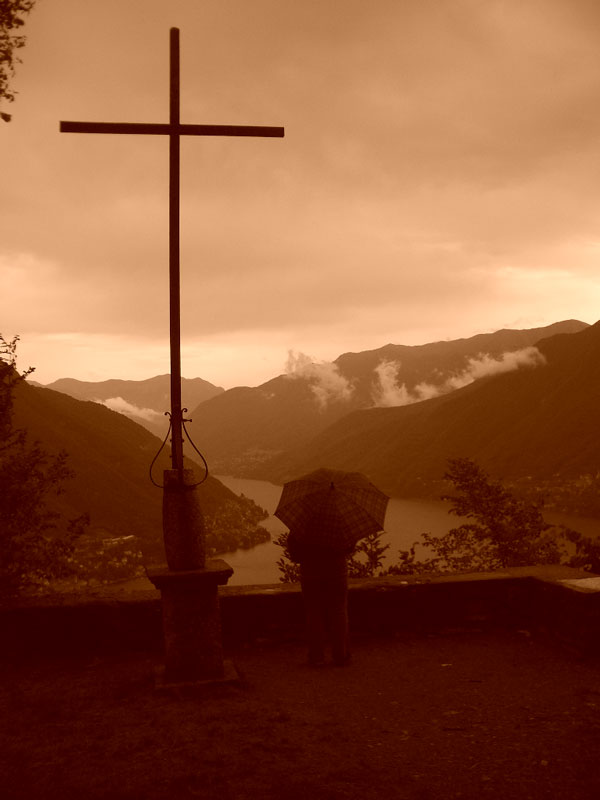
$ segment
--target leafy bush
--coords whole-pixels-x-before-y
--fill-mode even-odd
[[[288,546],[288,542],[289,532],[284,532],[275,539],[274,543],[283,549],[283,553],[276,563],[281,573],[280,580],[283,583],[295,583],[300,582],[300,564],[292,560]]]
[[[539,502],[529,502],[514,495],[499,482],[494,480],[474,462],[466,457],[448,460],[448,469],[444,476],[457,492],[440,498],[451,502],[450,513],[471,520],[438,537],[423,533],[421,542],[415,543],[406,551],[400,551],[398,563],[388,570],[393,574],[489,571],[510,567],[560,563],[595,570],[600,567],[600,544],[562,525],[554,525],[545,521],[542,514],[543,504]],[[418,546],[425,547],[432,555],[419,560],[416,553]]]
[[[32,372],[31,368],[20,375],[16,366],[16,352],[18,336],[7,342],[0,333],[0,484],[2,491],[0,495],[0,593],[4,596],[12,596],[26,589],[46,585],[51,580],[72,574],[73,566],[71,560],[76,540],[80,537],[89,521],[86,514],[67,521],[50,508],[52,497],[61,494],[63,482],[74,474],[67,468],[67,454],[48,455],[37,442],[30,443],[24,430],[13,428],[12,417],[15,386]]]

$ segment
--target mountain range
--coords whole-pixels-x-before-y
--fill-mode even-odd
[[[343,354],[332,363],[314,363],[302,356],[291,357],[288,371],[257,387],[238,387],[225,391],[208,383],[202,389],[212,394],[192,409],[190,431],[214,472],[281,482],[320,465],[362,471],[392,496],[438,496],[443,486],[442,479],[448,457],[465,456],[473,458],[496,477],[571,496],[585,495],[582,511],[590,511],[596,489],[600,435],[597,410],[600,392],[597,366],[600,349],[600,323],[590,326],[574,319],[541,328],[499,331],[467,338],[415,346],[388,345],[374,350]],[[164,385],[159,408],[153,408],[151,395],[140,392],[136,382],[106,382],[102,385],[60,380],[51,385],[64,391],[84,390],[96,399],[117,390],[125,402],[158,411],[166,405]],[[151,385],[164,383],[168,375],[140,383]]]
[[[600,369],[600,326],[599,322],[574,333],[561,333],[538,341],[536,347],[541,357],[535,365],[485,377],[447,394],[400,407],[375,408],[353,412],[329,427],[303,445],[272,461],[265,472],[273,480],[280,481],[325,464],[330,467],[364,472],[385,491],[396,496],[436,495],[440,493],[447,459],[451,457],[471,457],[494,476],[525,488],[570,494],[569,510],[600,515]],[[555,497],[549,504],[560,505]]]
[[[99,402],[111,409],[127,416],[142,425],[155,434],[162,436],[166,434],[168,423],[165,419],[165,413],[170,407],[170,376],[166,374],[139,381],[114,379],[98,382],[87,382],[65,377],[45,386],[45,388],[61,392],[77,399]],[[200,378],[188,379],[182,378],[182,397],[188,408],[193,408],[204,401],[225,391],[222,387],[218,387]]]
[[[505,330],[458,340],[437,342],[418,346],[387,345],[375,350],[344,354],[331,363],[316,364],[305,361],[293,364],[288,374],[281,375],[255,388],[241,387],[228,390],[203,402],[193,410],[191,431],[216,473],[260,478],[274,474],[270,464],[271,460],[305,445],[311,439],[352,412],[375,407],[412,404],[429,396],[446,394],[485,375],[534,363],[538,356],[533,348],[541,340],[558,333],[572,333],[586,329],[586,323],[571,320],[540,328],[525,330]]]

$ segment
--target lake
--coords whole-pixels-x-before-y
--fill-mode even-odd
[[[390,545],[383,562],[390,565],[398,560],[398,550],[409,548],[424,531],[440,537],[461,522],[460,518],[448,514],[449,504],[434,500],[415,500],[391,498],[388,505],[382,542]],[[271,541],[247,550],[240,550],[220,556],[235,570],[227,585],[270,584],[279,583],[280,573],[276,564],[282,553],[282,549]],[[227,476],[214,476],[237,494],[243,494],[254,501],[271,515],[261,523],[270,533],[273,539],[288,529],[281,521],[272,516],[281,495],[281,486],[264,481],[244,479]],[[596,537],[600,535],[600,520],[591,518],[549,512],[544,515],[547,521],[557,524],[563,524],[586,535]],[[131,591],[152,587],[147,578],[141,577],[121,583],[119,588]]]
[[[440,537],[462,522],[459,517],[449,514],[449,503],[433,500],[414,500],[390,498],[385,521],[385,532],[382,536],[382,543],[390,545],[383,562],[390,564],[398,561],[398,549],[408,549],[424,531]],[[279,583],[280,572],[275,564],[282,554],[281,548],[272,541],[257,546],[249,550],[239,550],[222,556],[235,571],[228,583],[232,585]],[[223,476],[214,476],[238,495],[243,493],[271,514],[262,524],[270,533],[273,539],[287,530],[286,526],[272,515],[278,503],[282,487],[268,482]],[[600,520],[549,512],[544,515],[548,522],[567,525],[584,534],[596,536],[600,533]]]

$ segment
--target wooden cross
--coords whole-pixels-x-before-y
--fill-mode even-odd
[[[169,135],[169,264],[170,298],[171,417],[172,433],[172,466],[182,477],[183,463],[183,436],[181,390],[180,313],[180,141],[181,135],[215,136],[284,137],[284,127],[220,125],[196,125],[180,123],[180,86],[179,29],[173,27],[170,32],[170,123],[107,123],[60,121],[60,132],[83,133]]]

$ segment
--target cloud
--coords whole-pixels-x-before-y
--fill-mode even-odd
[[[410,404],[418,401],[423,398],[413,396],[407,389],[405,384],[397,385],[397,378],[401,368],[400,362],[386,361],[382,361],[375,369],[376,378],[373,391],[373,399],[374,405],[378,407],[401,406]]]
[[[335,402],[342,402],[350,400],[354,391],[354,387],[339,371],[337,365],[330,362],[316,362],[309,355],[289,349],[288,357],[285,367],[286,377],[293,379],[303,379],[309,381],[311,390],[322,410],[330,403]]]
[[[340,341],[338,353],[378,347],[385,342],[415,344],[502,328],[515,318],[535,326],[573,317],[594,321],[600,298],[596,254],[585,250],[596,239],[600,188],[596,170],[599,112],[600,61],[597,57],[598,4],[585,0],[534,0],[527,3],[423,0],[418,3],[346,1],[342,22],[336,0],[289,3],[206,0],[199,17],[195,3],[177,3],[182,36],[183,120],[286,125],[285,139],[186,137],[182,144],[182,342],[201,341],[199,350],[261,334],[263,348],[278,349],[274,371],[290,345],[332,360],[331,342]],[[83,337],[120,337],[148,352],[168,336],[168,149],[165,137],[59,134],[58,119],[165,121],[168,80],[168,27],[173,24],[173,3],[142,2],[71,3],[38,4],[26,24],[27,45],[15,79],[18,93],[11,125],[3,125],[2,192],[0,199],[0,311],[4,327],[30,337],[77,332]],[[101,368],[99,355],[80,368],[76,343],[62,346],[56,377]],[[260,346],[251,360],[244,345],[223,383],[259,380],[236,376],[255,362],[262,378]],[[113,377],[115,362],[106,357],[99,379]],[[150,373],[164,371],[161,354]]]
[[[527,347],[517,351],[507,352],[496,358],[488,354],[481,354],[468,360],[465,369],[456,375],[451,375],[439,384],[424,382],[419,383],[410,391],[404,383],[398,384],[398,379],[402,365],[398,362],[382,361],[375,370],[376,378],[373,391],[373,401],[375,406],[401,406],[415,403],[445,394],[470,384],[480,378],[512,371],[524,367],[532,368],[545,363],[545,358],[536,347]]]
[[[162,413],[149,408],[141,408],[130,403],[121,397],[116,397],[103,400],[94,400],[97,402],[116,412],[120,413],[126,416],[137,419],[143,419],[147,421],[156,421],[164,416]]]
[[[481,377],[513,371],[522,367],[535,367],[546,363],[543,355],[536,347],[530,346],[517,351],[507,352],[496,359],[488,354],[482,354],[468,360],[466,370],[459,375],[448,379],[447,383],[453,388],[459,388],[468,384]]]

